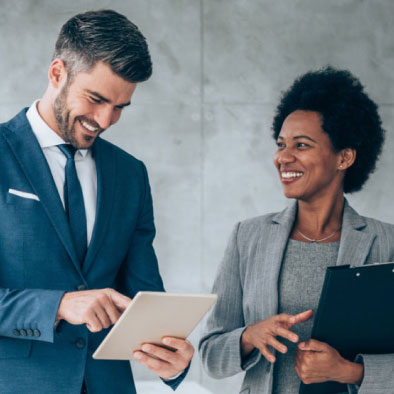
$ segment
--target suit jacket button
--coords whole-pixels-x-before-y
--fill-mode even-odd
[[[22,336],[26,336],[27,334],[26,330],[22,329],[20,331],[20,335]]]
[[[34,336],[39,337],[41,334],[39,330],[37,329],[33,330],[33,332]]]
[[[33,336],[33,331],[31,329],[27,329],[29,330],[26,330],[28,336]]]
[[[20,334],[19,330],[15,329],[13,331],[14,336],[20,336]]]
[[[78,338],[78,339],[75,343],[76,347],[79,349],[83,349],[85,347],[86,343],[84,339],[82,338]]]
[[[86,290],[86,286],[83,284],[77,286],[77,290],[80,291]]]

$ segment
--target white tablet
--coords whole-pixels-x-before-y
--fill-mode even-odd
[[[185,339],[217,300],[217,294],[182,294],[159,292],[139,292],[101,343],[93,355],[93,359],[133,360],[133,351],[141,349],[141,343],[149,343],[162,345],[161,341],[163,337],[167,336]]]

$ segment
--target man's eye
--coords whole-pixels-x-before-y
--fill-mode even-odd
[[[101,100],[96,98],[90,97],[90,100],[95,103],[101,103]]]

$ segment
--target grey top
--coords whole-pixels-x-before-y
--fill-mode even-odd
[[[326,267],[336,265],[339,247],[339,242],[327,243],[309,243],[297,241],[290,239],[286,248],[280,272],[278,285],[279,295],[278,313],[296,314],[309,309],[316,311],[324,279]],[[274,365],[273,378],[273,394],[293,394],[298,392],[300,380],[294,369],[297,345],[283,338],[278,339],[288,347],[288,351],[285,355],[276,351],[276,356],[277,360]],[[310,338],[313,322],[313,318],[308,321],[299,325],[293,327],[292,330],[299,335],[300,341],[306,340]]]

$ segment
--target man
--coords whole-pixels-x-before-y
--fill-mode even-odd
[[[76,15],[63,26],[57,41],[54,56],[48,72],[49,84],[43,98],[0,127],[0,394],[19,394],[25,392],[36,394],[102,394],[129,394],[136,393],[128,361],[111,361],[93,360],[92,354],[137,292],[141,290],[164,291],[152,243],[155,233],[151,196],[146,169],[142,162],[98,137],[101,133],[119,120],[122,110],[129,104],[138,82],[148,79],[151,74],[151,62],[145,38],[127,18],[111,10],[100,10]],[[189,342],[173,338],[164,338],[163,343],[177,350],[173,352],[147,343],[134,355],[140,362],[155,372],[174,390],[185,375],[194,350]]]

